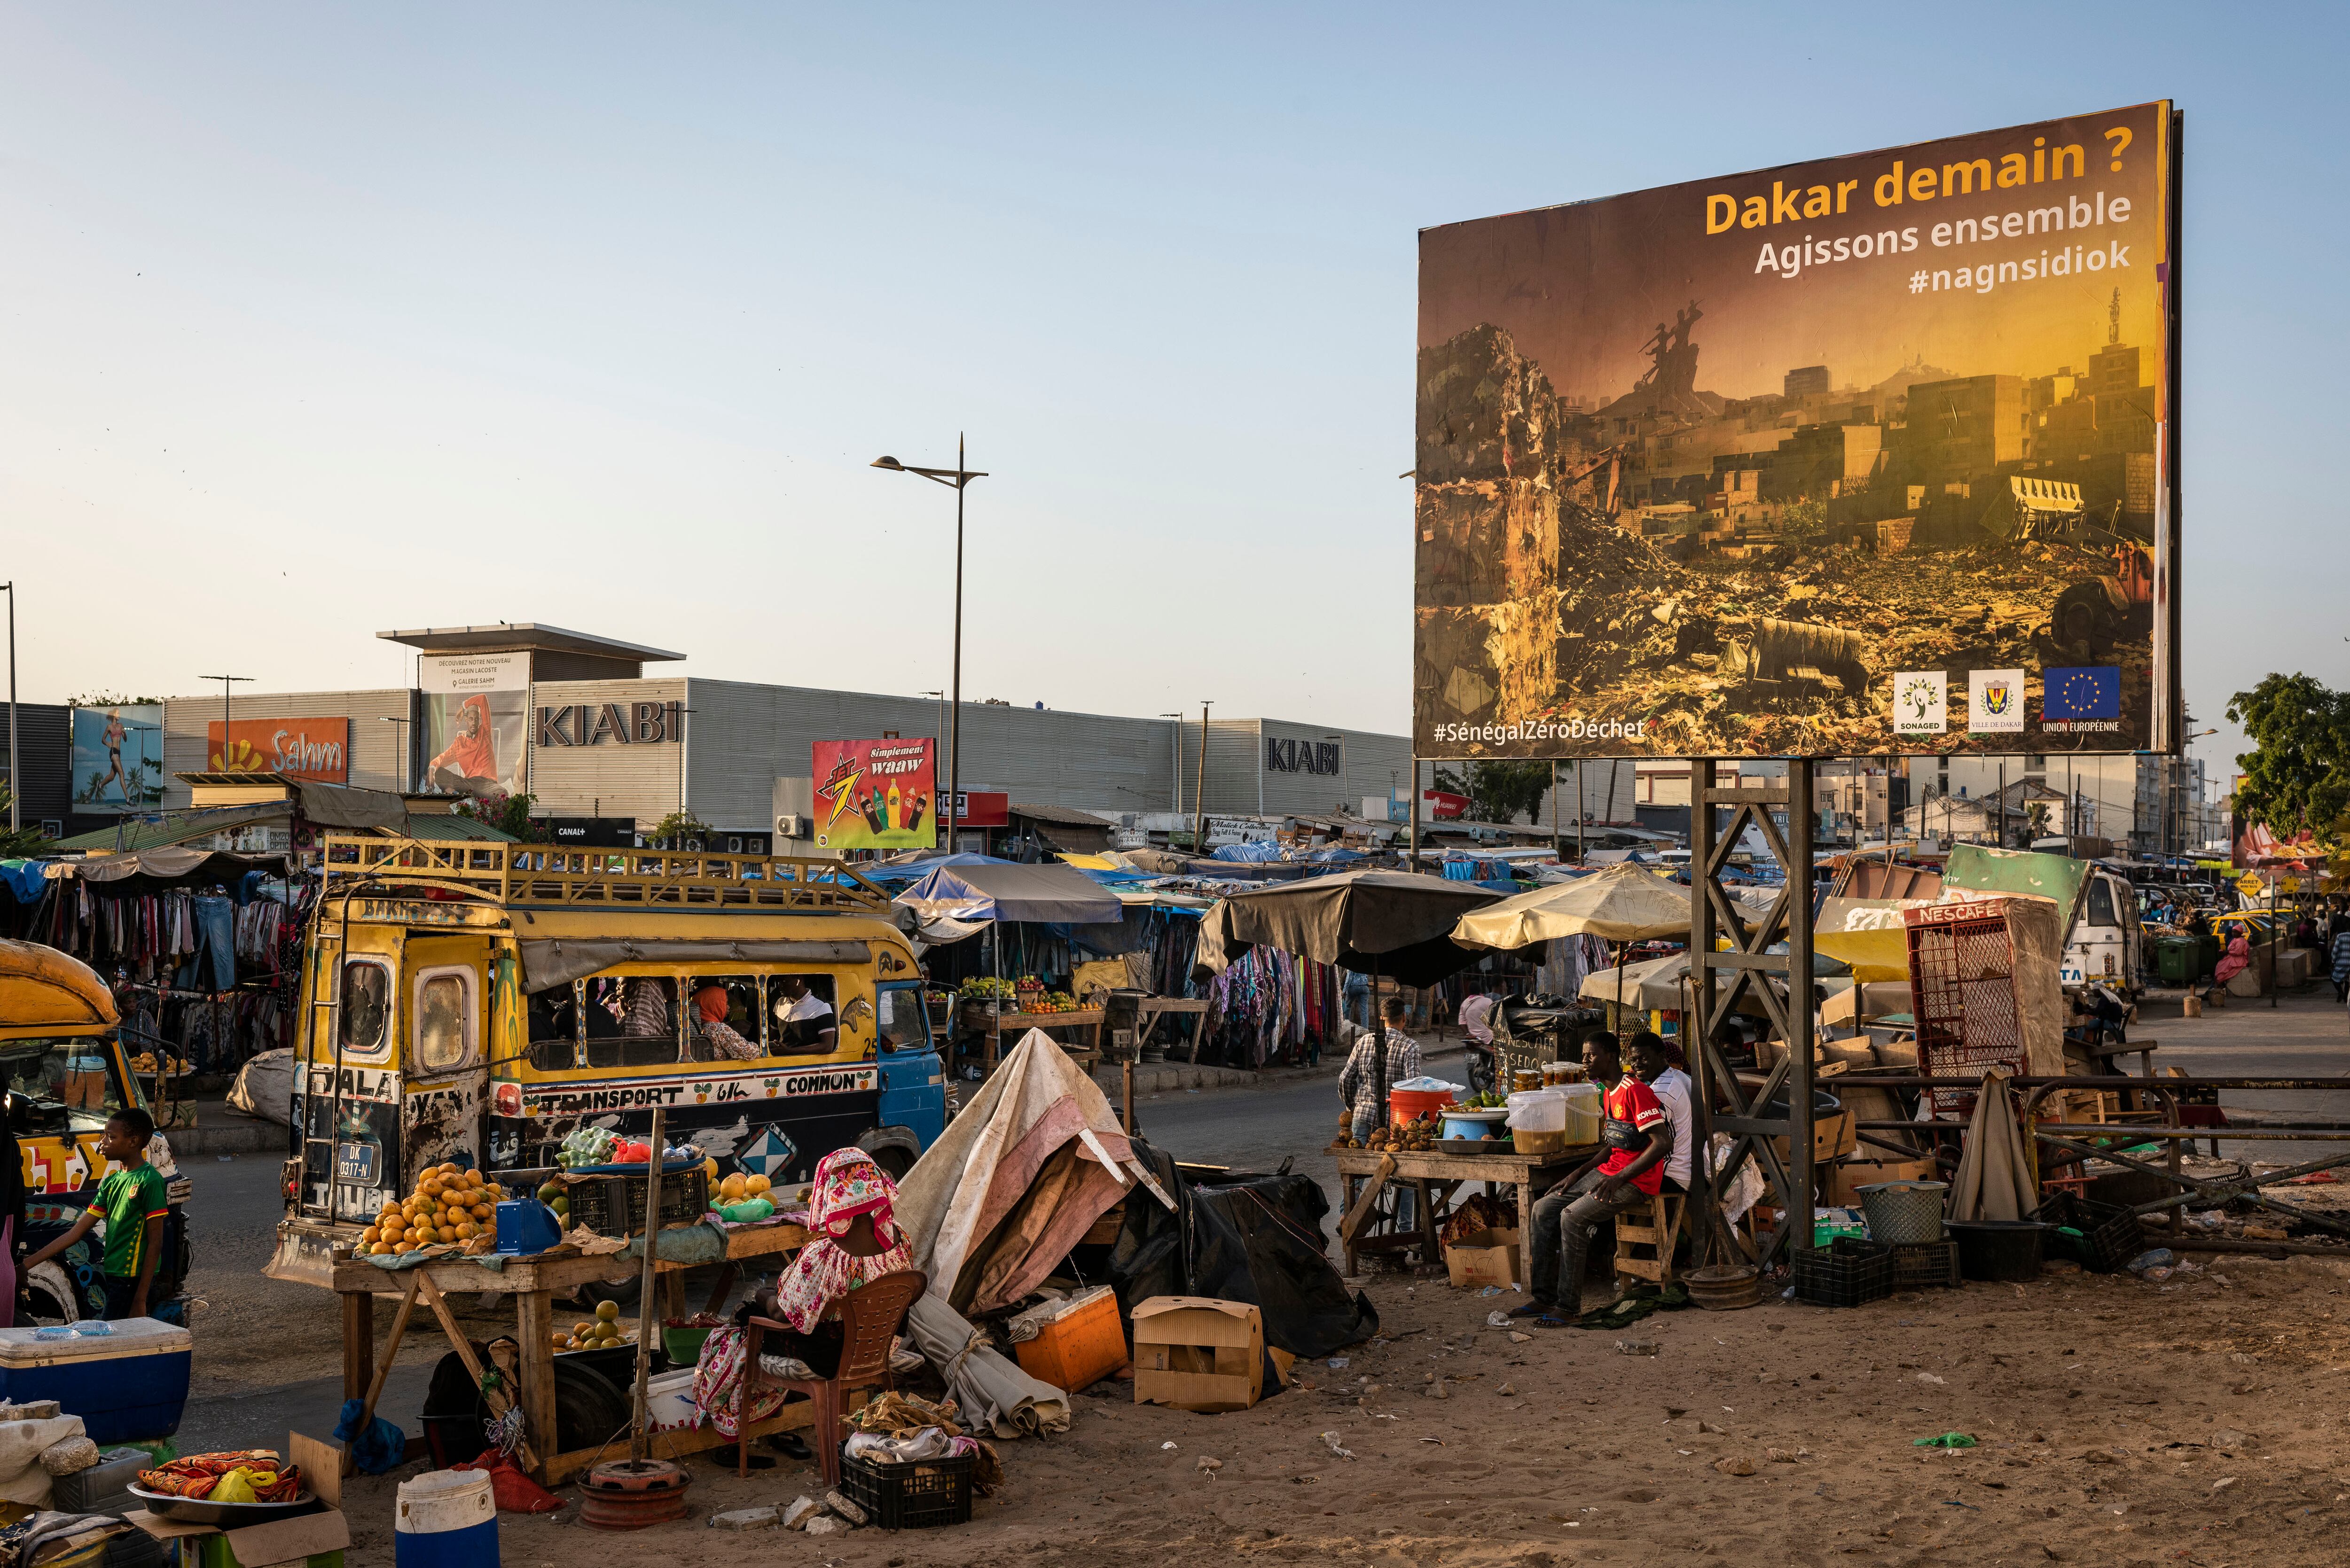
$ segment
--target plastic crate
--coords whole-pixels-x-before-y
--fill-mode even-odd
[[[1893,1288],[1893,1246],[1846,1237],[1837,1237],[1827,1250],[1798,1251],[1793,1257],[1794,1285],[1798,1299],[1813,1304],[1835,1307],[1854,1307],[1887,1297]]]
[[[567,1188],[568,1225],[584,1227],[599,1235],[639,1235],[645,1228],[648,1178],[626,1176],[599,1176],[573,1181]],[[662,1226],[697,1222],[709,1209],[709,1184],[705,1168],[664,1173],[661,1180],[660,1221]]]
[[[876,1526],[884,1530],[917,1529],[966,1523],[972,1519],[973,1456],[905,1464],[875,1464],[844,1452],[841,1462],[842,1490]]]
[[[2129,1209],[2084,1199],[2070,1191],[2059,1190],[2047,1197],[2034,1217],[2058,1228],[2047,1233],[2047,1241],[2060,1255],[2068,1257],[2089,1272],[2116,1272],[2147,1248],[2139,1217]]]
[[[1892,1288],[1900,1290],[1931,1287],[1956,1287],[1962,1283],[1959,1249],[1955,1241],[1945,1241],[1937,1242],[1892,1244]]]

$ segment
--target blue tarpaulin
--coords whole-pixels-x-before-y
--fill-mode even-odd
[[[47,886],[43,867],[46,862],[29,859],[0,859],[0,882],[18,903],[30,904],[38,901]]]

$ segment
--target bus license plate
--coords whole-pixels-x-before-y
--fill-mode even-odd
[[[338,1185],[370,1187],[376,1183],[378,1147],[342,1143],[338,1147],[336,1180]]]

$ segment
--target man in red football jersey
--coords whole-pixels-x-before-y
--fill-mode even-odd
[[[1673,1132],[1665,1110],[1648,1082],[1667,1065],[1659,1043],[1646,1032],[1632,1043],[1632,1072],[1619,1072],[1614,1036],[1596,1030],[1585,1044],[1585,1060],[1592,1081],[1604,1086],[1606,1114],[1600,1155],[1555,1187],[1534,1206],[1534,1232],[1527,1240],[1530,1301],[1511,1312],[1513,1317],[1532,1317],[1544,1326],[1564,1326],[1582,1312],[1581,1294],[1590,1238],[1599,1221],[1648,1202],[1661,1188],[1664,1163],[1673,1147]]]

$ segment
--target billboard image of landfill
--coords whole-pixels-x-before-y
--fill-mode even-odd
[[[1421,233],[1415,467],[1415,750],[1426,757],[1844,756],[1943,751],[2128,752],[2175,745],[2173,365],[2176,123],[2170,105],[2158,103],[1432,228]]]

